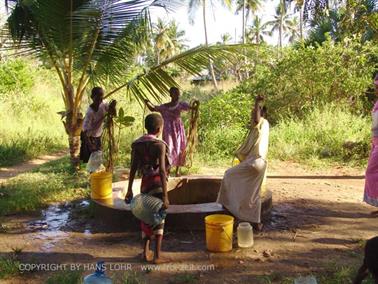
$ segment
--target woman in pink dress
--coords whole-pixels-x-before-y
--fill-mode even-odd
[[[163,136],[163,140],[168,144],[169,148],[169,154],[171,165],[176,167],[176,176],[180,175],[179,174],[179,167],[180,167],[185,165],[186,151],[186,146],[187,144],[184,126],[180,116],[182,111],[189,111],[191,108],[188,103],[179,101],[180,93],[179,89],[175,87],[171,87],[169,93],[170,91],[171,102],[157,106],[154,106],[149,100],[145,100],[146,105],[150,111],[155,111],[161,113],[164,120]]]
[[[372,119],[373,123],[372,130],[372,147],[365,176],[365,182],[364,201],[369,204],[373,206],[378,207],[378,100],[374,106],[372,113]],[[378,98],[378,74],[374,78],[375,89],[375,93]],[[374,211],[371,215],[378,216],[378,211]]]

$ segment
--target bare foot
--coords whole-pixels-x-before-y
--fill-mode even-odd
[[[152,250],[148,250],[148,251],[142,253],[142,261],[151,262],[152,262],[154,258],[154,254]]]
[[[155,258],[154,260],[154,264],[162,264],[171,262],[171,259],[167,258],[163,258],[159,257],[161,258]]]

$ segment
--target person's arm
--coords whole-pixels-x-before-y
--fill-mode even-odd
[[[132,148],[131,159],[131,167],[129,175],[128,188],[125,198],[125,202],[127,203],[131,203],[130,202],[133,197],[133,193],[132,188],[138,166],[138,160],[136,156],[136,152],[134,147]]]
[[[159,170],[160,178],[162,183],[163,195],[163,208],[166,209],[168,208],[169,204],[168,194],[167,187],[166,165],[166,147],[164,144],[160,144],[159,147]]]
[[[152,112],[153,112],[157,111],[156,106],[155,106],[147,99],[145,99],[144,102],[148,109]]]
[[[258,95],[255,100],[255,103],[253,113],[253,121],[255,124],[255,125],[259,123],[261,118],[261,114],[260,103],[265,99],[262,96]]]

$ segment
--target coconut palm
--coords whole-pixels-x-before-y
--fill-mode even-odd
[[[297,39],[300,38],[300,33],[299,22],[297,17],[293,17],[295,18],[290,19],[288,25],[288,30],[289,42],[292,43]]]
[[[226,47],[198,48],[190,50],[165,61],[143,72],[129,81],[124,79],[132,75],[134,63],[150,39],[149,8],[157,7],[173,10],[182,1],[162,0],[132,0],[128,1],[108,0],[8,0],[12,9],[7,20],[9,36],[18,47],[18,51],[24,54],[30,53],[42,59],[48,58],[60,81],[62,88],[62,96],[65,104],[64,121],[65,129],[68,135],[71,159],[73,165],[77,166],[79,160],[80,134],[83,120],[80,111],[83,97],[89,84],[105,85],[109,82],[114,90],[109,92],[108,96],[121,89],[126,88],[128,95],[135,95],[138,100],[143,100],[148,94],[158,99],[161,95],[168,94],[169,86],[178,84],[163,70],[168,64],[173,63],[192,74],[198,74],[208,64],[208,60],[222,55]]]
[[[228,33],[224,33],[226,34],[221,34],[221,41],[217,42],[217,44],[222,44],[224,45],[229,44],[232,39],[232,36]]]
[[[202,13],[204,29],[205,42],[205,46],[208,46],[208,36],[207,29],[206,10],[208,2],[213,8],[214,4],[214,0],[190,0],[189,3],[189,18],[192,23],[194,22],[193,20],[193,16],[195,12],[196,11],[200,8],[202,8]],[[209,65],[209,69],[212,79],[215,88],[217,89],[217,83],[212,62],[210,60]],[[218,0],[221,4],[225,6],[230,8],[231,6],[231,0]]]
[[[161,60],[165,60],[177,54],[182,51],[185,46],[185,39],[182,39],[186,32],[179,29],[175,21],[172,21],[168,23],[164,22],[165,21],[160,18],[159,17],[157,23],[153,25],[154,42],[155,46],[157,60],[157,64],[160,64]]]
[[[289,30],[290,22],[290,18],[286,11],[285,3],[281,2],[276,9],[276,13],[274,16],[274,20],[267,22],[267,26],[271,26],[271,31],[272,33],[276,31],[278,31],[279,35],[279,39],[278,44],[281,49],[282,47],[282,41],[285,36],[285,33]]]
[[[253,20],[253,24],[252,25],[247,32],[247,37],[250,42],[254,42],[257,44],[264,41],[264,36],[267,35],[271,35],[271,32],[267,30],[268,25],[267,23],[263,23],[261,18],[257,16],[255,16]]]
[[[237,0],[237,4],[236,11],[237,13],[241,11],[243,19],[242,24],[242,38],[244,44],[246,41],[246,28],[249,16],[254,14],[258,11],[261,6],[261,1],[259,0]]]

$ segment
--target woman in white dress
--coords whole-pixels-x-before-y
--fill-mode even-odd
[[[227,210],[240,220],[246,221],[258,224],[258,228],[262,229],[261,218],[261,198],[260,200],[261,186],[265,176],[267,165],[266,159],[267,159],[269,136],[269,123],[266,118],[266,108],[261,106],[263,98],[257,95],[251,121],[251,129],[246,139],[236,152],[236,155],[241,163],[226,171],[223,178],[217,202],[221,203]]]

